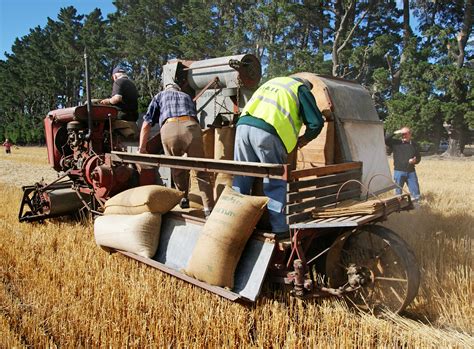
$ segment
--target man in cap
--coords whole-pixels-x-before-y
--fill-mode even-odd
[[[324,121],[311,91],[312,85],[308,80],[295,77],[279,77],[270,80],[257,89],[242,111],[237,126],[235,141],[234,160],[241,161],[283,164],[287,164],[287,156],[296,146],[303,147],[320,133],[324,125]],[[289,232],[284,211],[286,204],[286,181],[282,180],[265,178],[263,182],[264,193],[270,200],[267,206],[271,225],[272,232],[284,236]],[[233,182],[233,188],[243,194],[250,194],[254,178],[245,176],[235,176]],[[304,135],[298,136],[303,123],[307,126]]]
[[[157,122],[160,127],[160,133],[163,147],[166,155],[175,156],[182,156],[186,153],[188,157],[197,157],[204,158],[204,151],[202,135],[202,131],[198,123],[195,105],[191,97],[186,93],[182,92],[179,86],[175,83],[168,83],[163,91],[154,96],[149,106],[146,114],[143,118],[143,122],[140,134],[139,153],[146,153],[146,147],[151,129]],[[211,182],[208,173],[199,171],[197,174],[198,186],[203,202],[205,217],[209,215],[214,205]],[[180,204],[181,208],[189,208],[189,201],[187,197],[189,190],[189,171],[180,169],[173,169],[172,174],[173,180],[177,188],[185,193],[185,197],[181,200]]]
[[[118,66],[113,69],[112,76],[113,81],[114,81],[112,89],[112,97],[100,101],[101,104],[106,104],[115,106],[119,108],[121,112],[118,114],[119,119],[136,122],[138,118],[138,93],[135,85],[128,77],[124,68]]]
[[[397,130],[392,134],[387,135],[385,138],[385,143],[393,151],[394,169],[394,180],[398,186],[395,190],[396,195],[402,194],[402,189],[405,183],[407,183],[410,193],[415,202],[421,198],[419,184],[415,169],[415,165],[421,161],[421,157],[418,144],[413,140],[410,128],[405,126],[399,130]],[[394,139],[395,135],[400,135],[400,139]]]

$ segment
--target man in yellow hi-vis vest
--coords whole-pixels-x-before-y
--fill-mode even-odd
[[[293,77],[279,77],[268,81],[259,88],[245,106],[238,121],[235,141],[234,160],[240,161],[285,164],[287,163],[287,156],[296,146],[302,147],[317,136],[323,127],[324,121],[311,91],[312,87],[311,83],[305,79]],[[263,182],[263,188],[265,195],[269,197],[268,209],[272,232],[284,236],[289,232],[284,211],[286,204],[286,181],[282,180],[265,178]],[[235,176],[233,182],[233,188],[243,194],[250,194],[254,179],[253,177]],[[307,126],[303,136],[298,136],[303,123]]]

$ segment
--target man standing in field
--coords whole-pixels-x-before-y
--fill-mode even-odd
[[[417,175],[415,169],[415,165],[421,161],[421,157],[418,145],[412,138],[411,130],[406,126],[385,137],[385,144],[392,149],[394,162],[394,180],[398,186],[395,190],[396,195],[401,195],[405,182],[407,183],[410,193],[414,200],[417,201],[421,198]],[[395,139],[394,135],[401,135],[401,139]]]
[[[7,138],[3,144],[3,145],[5,149],[6,154],[11,154],[11,150],[12,142],[11,144],[8,138]]]
[[[100,103],[103,104],[116,106],[120,111],[118,118],[123,120],[135,122],[138,120],[138,92],[136,86],[127,76],[125,69],[118,66],[113,70],[112,77],[113,81],[114,81],[112,89],[112,97],[101,100]]]
[[[303,147],[320,133],[324,125],[324,121],[311,91],[312,85],[308,80],[289,77],[278,77],[267,82],[260,87],[245,106],[238,121],[235,139],[234,160],[239,161],[286,164],[288,155],[296,146]],[[286,205],[286,181],[282,180],[265,178],[263,184],[264,193],[270,200],[267,207],[269,215],[272,232],[283,236],[288,233],[288,227],[284,210]],[[233,189],[243,194],[250,194],[254,178],[245,176],[235,176],[233,182]],[[303,123],[307,126],[303,136],[299,137],[299,133]]]
[[[177,156],[182,156],[186,153],[188,157],[197,157],[204,158],[204,149],[203,145],[202,132],[197,119],[197,115],[195,105],[191,97],[186,93],[182,92],[179,86],[175,83],[170,83],[165,86],[165,90],[157,94],[152,100],[144,117],[140,134],[139,153],[146,153],[146,147],[151,128],[159,122],[162,144],[166,155]],[[212,190],[209,174],[202,171],[197,172],[198,185],[203,203],[205,217],[209,215],[214,205]],[[189,170],[173,169],[172,174],[173,180],[177,188],[185,193],[185,197],[180,201],[180,208],[189,208],[188,191],[189,193]]]

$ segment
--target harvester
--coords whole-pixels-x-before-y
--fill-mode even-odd
[[[160,155],[159,132],[150,144],[147,154],[137,154],[137,125],[127,125],[117,118],[118,112],[114,107],[92,104],[89,95],[87,105],[51,111],[44,120],[49,164],[60,174],[56,181],[23,187],[24,193],[19,216],[20,221],[38,221],[79,212],[90,212],[96,215],[102,214],[105,202],[116,194],[133,187],[149,184],[172,185],[169,169],[176,168],[211,172],[223,177],[229,182],[234,174],[263,178],[279,178],[287,181],[287,200],[286,215],[291,237],[282,238],[261,227],[257,227],[245,247],[235,271],[234,286],[231,290],[200,281],[183,273],[201,233],[206,220],[199,210],[175,208],[163,217],[158,249],[153,258],[146,258],[127,251],[118,252],[231,300],[252,303],[259,297],[264,281],[282,286],[294,296],[305,299],[331,295],[345,298],[359,309],[376,312],[387,311],[402,312],[417,294],[420,276],[415,256],[408,245],[395,233],[379,224],[393,213],[414,208],[409,193],[385,199],[382,194],[393,189],[383,138],[383,124],[379,119],[368,91],[355,82],[311,73],[298,73],[313,83],[312,92],[325,119],[325,127],[318,138],[289,156],[289,164],[280,165],[232,161],[232,140],[218,154],[210,150],[204,158],[175,157]],[[259,84],[261,76],[260,62],[254,55],[239,55],[199,61],[173,60],[163,67],[162,83],[176,82],[195,99],[200,126],[215,138],[225,130],[232,130],[241,110]]]

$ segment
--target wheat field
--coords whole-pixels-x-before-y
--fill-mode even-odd
[[[280,293],[265,292],[253,306],[236,304],[118,254],[109,254],[95,245],[92,225],[59,220],[32,224],[18,223],[18,210],[21,197],[20,185],[31,184],[41,179],[50,180],[56,175],[47,166],[45,148],[15,148],[11,156],[0,154],[0,347],[5,348],[150,347],[211,347],[280,348],[413,347],[417,348],[434,347],[453,348],[474,347],[473,286],[473,256],[474,215],[473,211],[474,185],[474,161],[468,159],[460,160],[424,159],[417,168],[424,199],[419,208],[408,213],[393,214],[385,225],[399,233],[412,247],[421,266],[422,282],[418,295],[404,316],[390,315],[382,318],[356,313],[336,298],[302,302]]]

